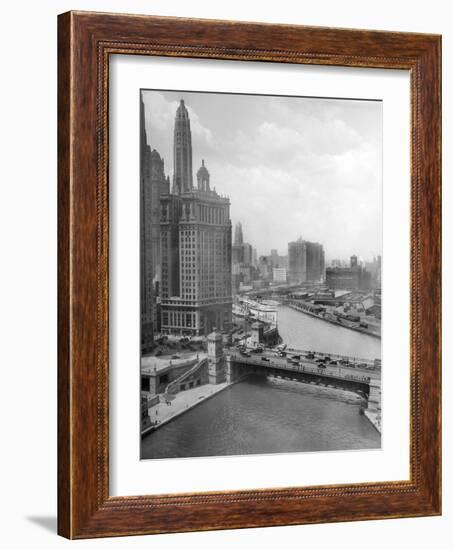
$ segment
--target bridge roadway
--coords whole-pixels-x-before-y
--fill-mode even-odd
[[[348,368],[371,370],[380,370],[381,363],[379,359],[374,360],[351,356],[335,354],[328,352],[317,351],[302,349],[290,348],[286,347],[284,350],[286,357],[290,359],[296,355],[300,356],[303,362],[314,363],[320,363],[317,360],[328,358],[327,364],[331,360],[339,362],[343,362],[342,367]],[[280,349],[276,348],[261,346],[263,350],[262,356],[263,355],[274,358]],[[254,348],[251,347],[247,347],[247,352],[253,354],[252,352]],[[307,357],[308,354],[313,355],[312,360]]]
[[[311,360],[304,357],[298,360],[297,364],[292,363],[288,360],[296,353],[286,355],[288,357],[278,357],[274,351],[266,349],[261,353],[250,353],[249,356],[245,356],[238,351],[234,350],[230,350],[228,354],[234,362],[238,364],[253,365],[275,369],[284,370],[291,372],[304,373],[317,376],[354,382],[371,385],[380,384],[380,369],[361,368],[355,365],[331,365],[327,364],[324,368],[318,366],[315,359]],[[269,360],[263,360],[263,357]]]
[[[297,355],[304,356],[304,360],[310,361],[306,356],[310,354],[314,355],[314,359],[310,360],[315,363],[317,359],[325,359],[326,357],[336,361],[347,361],[349,365],[343,365],[352,368],[364,368],[368,370],[380,370],[380,360],[372,360],[353,356],[349,356],[319,351],[303,350],[292,348],[287,348],[283,351],[287,352],[287,356],[292,356]],[[271,348],[266,348],[266,351],[271,352],[275,352],[275,350]]]

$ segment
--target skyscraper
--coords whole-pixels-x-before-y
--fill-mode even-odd
[[[168,193],[169,185],[169,178],[165,176],[164,167],[164,161],[156,150],[151,148],[148,144],[145,125],[145,112],[143,98],[141,98],[140,107],[141,126],[140,149],[141,174],[140,185],[140,213],[141,237],[140,241],[141,249],[141,348],[143,353],[150,351],[153,345],[153,333],[159,329],[159,316],[157,299],[161,274],[160,235],[160,195]]]
[[[237,245],[242,245],[243,243],[243,236],[242,225],[239,221],[235,226],[234,240],[234,244]]]
[[[243,246],[243,260],[244,264],[249,265],[253,264],[252,263],[252,246],[248,243],[244,243]]]
[[[174,165],[173,186],[172,190],[173,194],[180,194],[192,190],[193,186],[192,163],[192,147],[190,121],[188,112],[182,99],[176,113],[174,129]]]
[[[239,290],[241,283],[250,284],[254,277],[255,270],[253,264],[252,246],[248,243],[244,241],[242,225],[239,221],[235,226],[235,234],[234,243],[232,246],[232,279],[233,289],[236,293]]]
[[[232,264],[234,265],[243,264],[244,262],[243,234],[242,225],[239,221],[235,226],[234,236],[234,240],[232,248]]]
[[[149,180],[149,167],[151,150],[147,142],[145,126],[145,109],[142,96],[140,102],[140,122],[141,126],[140,139],[140,244],[141,256],[140,271],[141,315],[141,350],[143,354],[151,349],[153,343],[154,323],[154,299],[152,283],[153,277],[152,257],[149,244],[149,234],[146,221],[147,205],[150,197]]]
[[[292,284],[298,284],[307,281],[306,256],[306,243],[300,237],[297,241],[288,243],[288,252],[289,274],[289,282]]]
[[[307,281],[318,282],[324,278],[325,270],[325,259],[323,246],[321,244],[303,240],[301,237],[296,241],[288,244],[289,281],[293,284],[299,284]]]
[[[207,334],[215,328],[222,330],[230,326],[232,313],[231,273],[231,225],[229,209],[230,205],[229,199],[218,194],[215,189],[211,189],[210,175],[204,161],[197,172],[197,189],[192,186],[192,150],[189,115],[182,99],[176,113],[174,133],[174,171],[172,192],[160,196],[162,274],[161,295],[161,324],[163,333],[170,333],[200,335]]]
[[[325,272],[325,263],[323,246],[318,243],[306,241],[306,255],[307,277],[307,281],[319,281],[324,278]]]

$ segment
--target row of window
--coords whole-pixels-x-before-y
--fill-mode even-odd
[[[199,218],[201,222],[213,224],[224,224],[226,220],[225,209],[223,208],[219,208],[202,205],[199,205]]]
[[[171,312],[164,311],[162,314],[162,321],[163,325],[168,326],[185,328],[183,327],[192,328],[196,327],[196,314],[189,312],[177,312],[169,311]]]

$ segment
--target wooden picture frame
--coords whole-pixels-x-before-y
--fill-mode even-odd
[[[326,28],[80,12],[60,14],[58,24],[58,154],[58,253],[59,257],[58,362],[58,533],[69,538],[81,538],[298,524],[436,515],[441,513],[441,128],[441,38],[435,35]],[[411,120],[411,147],[410,404],[410,480],[344,485],[125,497],[109,497],[109,399],[109,313],[108,96],[110,54],[203,58],[395,69],[410,70]]]

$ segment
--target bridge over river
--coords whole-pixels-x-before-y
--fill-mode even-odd
[[[311,359],[294,354],[281,357],[267,349],[261,353],[244,353],[230,350],[226,355],[226,378],[228,382],[236,382],[249,375],[256,374],[320,385],[353,391],[361,394],[367,400],[367,409],[366,413],[379,430],[381,407],[381,369],[369,364],[362,367],[352,363],[348,365],[337,363],[333,365],[327,364],[323,366],[316,362],[316,356]],[[294,359],[295,355],[301,359]]]

